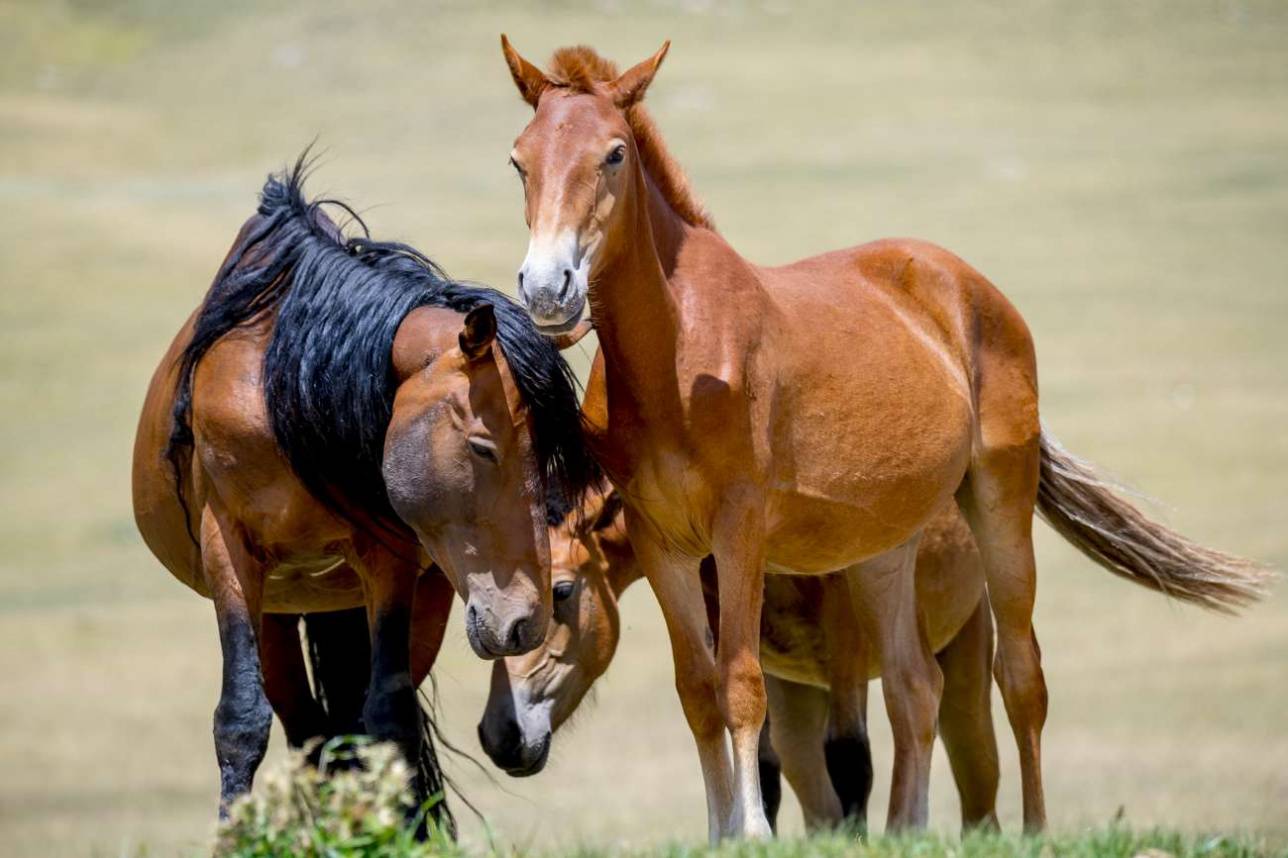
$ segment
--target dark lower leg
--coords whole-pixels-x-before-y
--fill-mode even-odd
[[[873,781],[873,768],[866,721],[869,660],[870,647],[854,611],[848,583],[844,575],[833,575],[824,580],[823,624],[827,645],[829,692],[828,698],[829,720],[824,752],[828,775],[839,799],[846,821],[859,829],[866,829],[866,812]]]
[[[246,616],[230,613],[219,618],[219,629],[224,665],[220,699],[213,717],[213,731],[221,784],[220,816],[226,815],[229,805],[234,799],[250,790],[254,775],[266,752],[272,720],[272,711],[261,682],[260,666],[253,627]]]
[[[772,830],[777,833],[777,817],[781,803],[781,764],[772,744],[769,723],[771,715],[767,715],[765,724],[761,734],[759,746],[759,772],[764,810]]]
[[[238,536],[235,526],[219,518],[211,505],[203,508],[201,526],[201,554],[203,570],[214,602],[223,662],[220,698],[213,716],[213,733],[221,784],[220,816],[226,816],[231,801],[250,790],[254,775],[266,751],[272,719],[272,710],[264,691],[257,638],[262,572]]]

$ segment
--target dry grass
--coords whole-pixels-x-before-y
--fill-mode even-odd
[[[0,841],[6,854],[116,854],[146,843],[155,854],[203,850],[212,829],[217,783],[209,730],[219,671],[212,611],[163,572],[135,537],[128,502],[129,445],[145,382],[167,341],[202,293],[264,175],[318,136],[329,154],[312,187],[339,192],[365,209],[375,230],[412,240],[460,275],[508,286],[526,243],[517,186],[504,158],[527,113],[512,89],[495,41],[502,28],[531,57],[580,39],[625,62],[648,55],[668,35],[675,45],[649,100],[654,115],[723,230],[748,256],[770,263],[887,234],[921,235],[953,248],[999,283],[1025,313],[1039,345],[1046,423],[1069,447],[1172,505],[1164,516],[1187,535],[1282,567],[1288,566],[1288,281],[1288,12],[1279,2],[961,3],[948,8],[711,2],[560,4],[545,10],[510,4],[339,4],[52,2],[0,4],[0,747]],[[1109,820],[1121,807],[1132,825],[1261,830],[1288,839],[1288,599],[1282,593],[1235,622],[1175,606],[1096,571],[1043,530],[1038,620],[1053,698],[1046,746],[1048,798],[1057,827]],[[643,590],[628,596],[622,653],[576,732],[560,738],[546,774],[497,789],[463,762],[453,767],[503,842],[544,847],[699,839],[705,829],[696,760],[674,696],[660,621]],[[448,735],[471,749],[488,667],[472,657],[455,621],[439,669]],[[936,760],[934,825],[950,831],[957,813],[944,759]],[[1018,785],[1008,756],[1002,821],[1017,825]],[[879,705],[873,715],[880,773],[890,747]]]

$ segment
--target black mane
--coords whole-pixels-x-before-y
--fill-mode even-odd
[[[195,323],[192,339],[180,357],[180,374],[167,453],[179,480],[181,454],[194,443],[190,422],[193,370],[212,345],[231,329],[276,314],[263,368],[264,397],[276,441],[304,486],[329,508],[356,522],[365,516],[385,528],[403,529],[389,502],[380,466],[396,388],[391,353],[393,337],[408,313],[421,306],[444,307],[464,314],[485,301],[494,307],[498,340],[519,392],[532,417],[534,448],[551,498],[579,498],[597,472],[583,441],[575,378],[553,344],[537,331],[524,310],[498,291],[451,280],[429,258],[403,243],[372,241],[359,216],[332,200],[306,201],[301,188],[307,165],[303,155],[292,170],[268,178],[261,193],[258,215],[248,223],[211,286]],[[341,206],[364,232],[361,237],[346,238],[320,208],[327,203]]]

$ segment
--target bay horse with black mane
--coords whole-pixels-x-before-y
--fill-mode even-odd
[[[678,691],[703,764],[710,835],[768,836],[757,772],[757,746],[766,705],[758,642],[764,572],[815,576],[845,570],[854,612],[880,654],[883,688],[896,742],[888,828],[925,826],[931,750],[942,680],[916,609],[912,572],[921,531],[933,513],[955,500],[968,522],[981,555],[997,636],[995,673],[1019,749],[1025,828],[1036,831],[1046,824],[1039,751],[1048,698],[1032,623],[1036,578],[1031,529],[1035,506],[1058,532],[1107,570],[1174,597],[1219,610],[1233,610],[1259,596],[1267,575],[1248,562],[1203,547],[1144,517],[1091,470],[1059,447],[1039,423],[1037,368],[1032,337],[1019,313],[983,275],[945,249],[909,238],[879,241],[773,268],[744,260],[718,233],[641,103],[670,45],[622,73],[588,47],[560,49],[545,72],[520,56],[502,36],[502,50],[515,84],[535,114],[514,143],[510,158],[522,180],[531,242],[517,278],[520,298],[543,333],[560,334],[576,326],[588,305],[606,369],[606,421],[591,446],[624,500],[630,539],[659,602],[670,634]],[[712,647],[698,570],[707,555],[716,559],[719,647]]]
[[[421,751],[416,690],[435,659],[454,590],[466,601],[466,633],[477,655],[492,659],[525,651],[541,643],[551,608],[546,494],[576,499],[596,470],[583,445],[573,376],[553,344],[539,335],[523,310],[496,291],[451,280],[428,258],[404,244],[373,241],[352,211],[362,234],[348,239],[322,209],[325,201],[305,201],[303,157],[292,171],[265,184],[258,211],[243,226],[201,305],[180,331],[154,375],[142,412],[134,452],[133,492],[136,521],[148,547],[179,580],[214,602],[223,656],[223,684],[214,718],[214,737],[221,778],[221,811],[249,786],[266,748],[273,706],[279,710],[293,745],[333,728],[310,695],[294,615],[365,607],[366,621],[323,636],[333,649],[369,654],[369,685],[358,713],[349,699],[346,720],[379,739],[396,741],[413,762]],[[344,644],[369,629],[370,648]]]

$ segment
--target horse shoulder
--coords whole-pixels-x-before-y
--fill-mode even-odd
[[[351,530],[314,498],[299,480],[278,447],[267,412],[261,377],[263,355],[270,329],[267,323],[235,329],[213,345],[194,371],[192,417],[197,484],[217,493],[231,515],[244,527],[255,545],[275,563],[316,562],[333,555],[336,544],[346,541]]]

